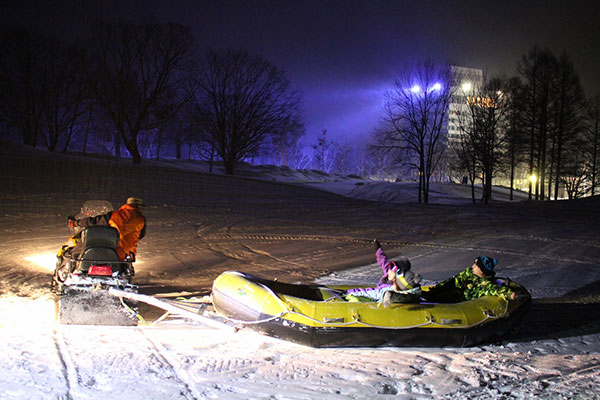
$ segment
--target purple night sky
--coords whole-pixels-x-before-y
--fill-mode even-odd
[[[0,27],[29,26],[64,37],[77,36],[87,32],[89,25],[95,20],[134,19],[152,16],[162,22],[175,21],[191,27],[200,46],[221,47],[242,47],[253,53],[261,54],[287,71],[293,85],[304,93],[308,134],[315,136],[324,128],[333,136],[342,139],[366,138],[377,122],[384,91],[392,85],[394,77],[406,64],[428,58],[486,70],[491,73],[516,74],[516,62],[535,44],[548,47],[558,56],[564,49],[570,54],[580,75],[587,96],[600,93],[600,34],[596,25],[598,13],[596,1],[565,1],[543,0],[488,2],[480,1],[398,1],[305,0],[299,1],[253,0],[235,1],[91,0],[55,1],[22,1],[3,6]]]

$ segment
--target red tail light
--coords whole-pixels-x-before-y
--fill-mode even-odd
[[[112,276],[112,269],[110,266],[102,265],[94,265],[89,267],[88,271],[88,275],[101,276]]]

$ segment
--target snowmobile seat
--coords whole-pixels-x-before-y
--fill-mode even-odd
[[[84,248],[84,253],[88,250],[94,248],[106,248],[116,250],[119,240],[119,235],[118,230],[111,226],[97,225],[95,226],[90,226],[85,229],[82,235],[82,240]]]
[[[83,249],[78,268],[81,272],[87,272],[88,268],[96,261],[110,262],[114,267],[119,268],[119,259],[116,250],[119,240],[119,235],[118,230],[110,226],[89,226],[83,232],[82,237]]]

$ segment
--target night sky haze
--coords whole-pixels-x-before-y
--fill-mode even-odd
[[[558,56],[564,50],[572,57],[588,98],[600,92],[600,31],[595,24],[600,14],[595,1],[511,1],[493,2],[471,1],[263,1],[197,1],[191,0],[167,2],[158,0],[132,1],[74,1],[14,1],[4,6],[0,22],[2,28],[21,26],[36,28],[63,38],[79,38],[88,33],[90,25],[97,20],[136,20],[153,17],[162,22],[177,22],[191,27],[199,47],[223,48],[227,47],[244,48],[251,53],[260,54],[286,71],[293,86],[304,92],[307,134],[315,136],[325,129],[334,137],[343,140],[366,138],[378,121],[384,92],[392,86],[395,75],[410,63],[427,59],[450,62],[457,65],[485,69],[489,74],[505,73],[510,76],[517,74],[517,62],[535,45],[549,48]]]

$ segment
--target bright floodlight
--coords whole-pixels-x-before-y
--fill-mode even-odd
[[[462,85],[462,90],[465,92],[467,92],[471,90],[472,86],[470,82],[464,82]]]
[[[419,93],[421,90],[420,86],[417,84],[416,84],[409,90],[413,93]]]
[[[432,91],[437,91],[441,90],[442,86],[441,83],[437,82],[439,83],[435,83],[431,88]]]

